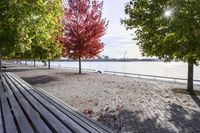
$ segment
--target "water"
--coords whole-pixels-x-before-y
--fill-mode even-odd
[[[163,62],[82,62],[82,68],[87,69],[93,69],[97,71],[112,71],[121,72],[132,73],[143,74],[161,76],[171,77],[182,78],[187,78],[187,65],[186,63],[178,62],[165,63]],[[67,67],[78,68],[78,62],[51,62],[51,66],[54,67]],[[196,67],[195,65],[194,70],[194,79],[199,80],[200,78],[200,67]],[[36,63],[42,65],[41,61]]]

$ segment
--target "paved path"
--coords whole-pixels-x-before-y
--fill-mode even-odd
[[[135,133],[133,132],[150,133],[164,132],[168,133],[172,132],[189,133],[200,132],[200,97],[180,94],[175,94],[169,89],[176,87],[185,87],[185,85],[175,84],[159,81],[145,80],[111,75],[97,74],[86,74],[80,75],[66,70],[56,69],[51,70],[36,68],[38,69],[18,67],[14,69],[10,65],[10,70],[14,72],[28,82],[37,87],[40,87],[66,103],[70,104],[88,116],[121,133]]]

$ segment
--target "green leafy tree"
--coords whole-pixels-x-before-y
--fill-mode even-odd
[[[16,45],[18,40],[19,35],[18,32],[17,27],[17,23],[14,22],[15,18],[17,19],[18,18],[13,15],[14,11],[14,9],[17,8],[14,4],[14,2],[12,3],[8,0],[1,0],[0,3],[0,49],[1,53],[3,50],[3,55],[8,57],[8,55],[13,54],[12,52]],[[18,14],[17,11],[16,14]]]
[[[41,13],[34,17],[35,22],[34,20],[33,28],[37,27],[36,28],[33,34],[34,34],[33,38],[31,40],[31,46],[33,54],[33,58],[41,60],[45,62],[48,60],[52,60],[60,57],[61,53],[61,46],[59,42],[58,41],[58,36],[62,35],[61,34],[62,26],[60,22],[60,18],[62,15],[62,5],[60,0],[56,0],[52,1],[47,1],[45,2]]]
[[[198,65],[198,61],[200,58],[200,0],[164,0],[166,1],[160,0],[133,0],[125,5],[125,13],[129,16],[121,22],[129,29],[134,29],[138,40],[137,44],[140,48],[144,56],[156,56],[167,61],[175,60],[179,61],[183,61],[188,63],[188,83],[187,88],[189,92],[193,92],[193,66]]]
[[[27,49],[32,53],[30,57],[31,59],[44,61],[45,62],[48,60],[52,60],[60,57],[61,53],[61,46],[59,42],[58,41],[58,35],[59,37],[62,29],[62,25],[60,23],[60,16],[62,16],[63,8],[62,10],[62,5],[60,0],[56,0],[52,1],[44,1],[41,5],[39,12],[34,13],[30,19],[30,26],[26,26],[23,30],[27,33],[24,35],[29,36],[22,39],[27,44],[28,48]]]
[[[30,18],[32,17],[31,15],[35,14],[41,10],[41,6],[42,6],[41,0],[29,1],[31,0],[18,0],[20,1],[14,0],[1,0],[0,3],[0,50],[3,51],[5,57],[9,58],[16,57],[15,52],[16,54],[17,52],[17,57],[19,53],[27,47],[27,43],[22,42],[23,39],[24,41],[24,38],[28,38],[28,36],[24,30],[30,30]]]
[[[0,25],[0,50],[7,54],[8,59],[9,58],[34,59],[43,60],[49,60],[57,58],[61,55],[61,47],[57,40],[60,35],[60,30],[62,29],[62,25],[60,23],[60,16],[62,16],[62,0],[37,0],[33,1],[27,0],[20,1],[6,0],[2,0],[0,3],[0,11],[1,9],[0,18],[1,18]]]

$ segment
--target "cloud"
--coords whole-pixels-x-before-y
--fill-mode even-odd
[[[106,36],[101,40],[105,43],[104,51],[100,54],[103,55],[107,55],[111,57],[112,58],[121,58],[123,57],[125,52],[127,52],[126,57],[133,58],[140,58],[142,57],[139,51],[139,49],[137,45],[136,46],[136,41],[132,40],[132,36],[125,34],[110,34]]]
[[[106,18],[109,22],[108,28],[105,35],[102,39],[102,43],[103,41],[105,45],[104,50],[101,54],[102,55],[107,55],[111,57],[112,58],[121,58],[123,57],[125,52],[127,51],[127,57],[132,58],[140,58],[142,57],[139,50],[138,46],[136,45],[136,41],[135,41],[131,38],[135,38],[134,33],[134,31],[127,31],[125,27],[125,26],[120,23],[120,19],[125,18],[124,7],[125,3],[126,3],[130,0],[121,0],[116,2],[116,0],[104,0],[103,18]],[[132,36],[130,35],[133,34]]]

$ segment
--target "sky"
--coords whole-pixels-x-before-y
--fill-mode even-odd
[[[132,38],[135,38],[130,34],[134,34],[134,31],[126,31],[126,30],[125,26],[120,23],[120,19],[121,19],[125,18],[124,7],[125,3],[129,2],[131,0],[104,0],[103,14],[103,18],[106,18],[109,22],[108,28],[105,35],[103,36],[102,41],[105,44],[103,52],[99,55],[107,55],[111,58],[124,58],[124,54],[125,56],[125,58],[142,58],[142,56],[136,43]]]

